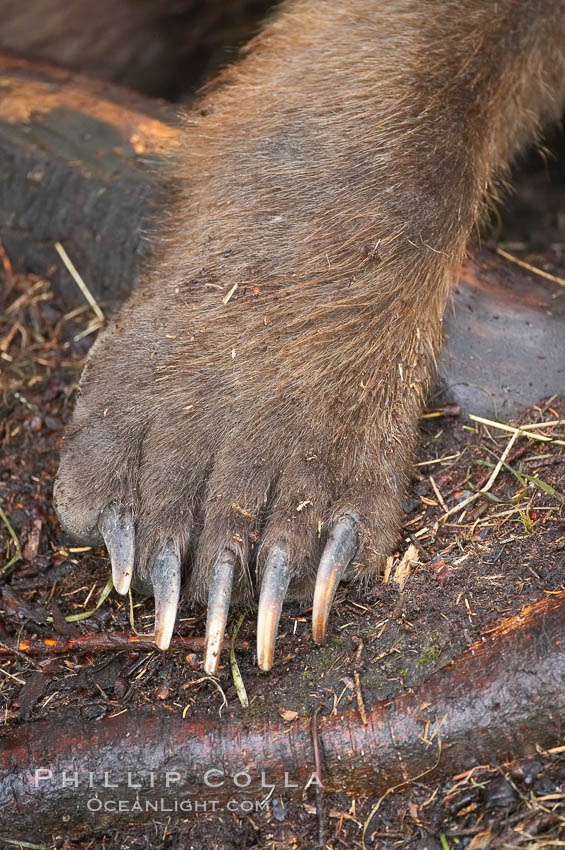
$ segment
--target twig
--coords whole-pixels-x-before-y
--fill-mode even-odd
[[[40,666],[35,662],[28,658],[25,653],[20,651],[19,648],[13,647],[7,644],[0,640],[0,655],[13,655],[20,658],[24,663],[29,664],[36,670],[41,670]]]
[[[315,770],[317,781],[315,788],[316,800],[316,811],[318,819],[318,839],[319,847],[323,849],[326,845],[327,837],[327,819],[324,794],[323,791],[324,786],[322,778],[321,761],[319,742],[318,721],[319,705],[313,713],[311,726],[314,754]]]
[[[448,403],[443,407],[438,409],[430,410],[421,415],[420,419],[428,419],[444,417],[458,418],[461,414],[461,409],[460,405],[453,403]]]
[[[363,726],[367,726],[367,716],[363,698],[361,688],[360,677],[358,671],[354,671],[355,690],[358,707],[359,712]]]
[[[315,767],[315,771],[319,787],[322,788],[324,787],[322,776],[320,751],[319,746],[318,726],[319,706],[315,710],[312,717],[312,732]]]
[[[64,620],[68,623],[71,623],[83,620],[88,619],[94,615],[112,591],[113,585],[112,577],[110,577],[102,590],[94,608],[88,611],[66,616]],[[89,594],[89,599],[91,594]]]
[[[230,663],[232,675],[237,695],[243,708],[249,708],[249,702],[246,690],[235,655],[235,641],[241,627],[246,617],[245,611],[240,617],[233,630],[230,649]]]
[[[0,656],[11,655],[19,656],[28,661],[28,656],[44,656],[61,655],[70,652],[82,653],[87,652],[116,651],[156,651],[153,634],[143,635],[134,635],[114,632],[103,634],[88,634],[73,638],[52,638],[41,640],[21,640],[8,643],[0,641]],[[204,637],[185,638],[181,637],[173,637],[169,648],[183,650],[189,652],[201,652],[204,647]],[[248,649],[248,641],[240,640],[235,642],[235,647],[243,650]],[[228,650],[231,641],[225,640],[222,647]]]
[[[519,427],[512,426],[507,424],[484,418],[474,414],[469,414],[469,418],[473,421],[503,430],[507,432],[525,436],[530,439],[545,442],[550,442],[558,445],[565,446],[565,440],[561,440],[541,434],[531,433],[531,429],[543,427],[547,427],[550,425],[560,425],[564,423],[560,420],[549,423],[534,423],[530,425]]]
[[[5,836],[0,836],[0,841],[1,841],[8,845],[14,846],[17,848],[24,848],[24,850],[51,850],[53,845],[49,846],[41,844],[41,845],[24,841],[17,841],[9,838]]]
[[[511,469],[510,464],[523,457],[531,448],[528,443],[514,450],[507,459],[505,466],[507,469]],[[490,474],[490,470],[480,477],[476,484],[476,488],[479,489],[487,482]],[[496,454],[490,450],[486,449],[492,454],[498,459]],[[494,515],[490,515],[491,519]]]
[[[546,278],[559,285],[565,287],[565,279],[553,275],[516,257],[499,247],[496,248],[496,253],[508,260],[518,265],[539,276]]]
[[[448,510],[442,495],[433,477],[430,474],[429,478],[432,488],[441,507],[444,511]]]
[[[0,506],[0,518],[6,527],[15,547],[16,551],[10,560],[4,565],[0,571],[0,573],[4,573],[14,564],[23,559],[22,551],[19,540],[7,516]]]
[[[228,707],[228,702],[224,692],[217,678],[213,676],[204,676],[200,678],[186,683],[181,687],[185,690],[196,685],[209,681],[216,687],[222,698],[222,704],[219,710],[219,715],[221,718],[221,713],[224,707]]]
[[[471,503],[490,490],[504,464],[513,445],[522,432],[516,428],[501,457],[486,484],[479,490],[466,499],[460,502],[440,517],[440,521],[444,521],[448,517],[457,512]]]
[[[22,685],[26,685],[25,681],[6,670],[2,668],[0,668],[0,673],[4,675],[18,683]]]
[[[460,452],[439,458],[432,459],[427,461],[423,461],[416,464],[417,467],[429,466],[435,464],[449,461],[457,458],[460,456]]]

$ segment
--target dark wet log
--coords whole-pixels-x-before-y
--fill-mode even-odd
[[[0,54],[0,237],[15,270],[50,277],[60,297],[71,306],[84,302],[55,250],[54,242],[61,242],[94,296],[103,301],[122,301],[134,284],[139,260],[148,248],[142,236],[149,228],[159,203],[161,187],[158,165],[174,136],[175,108],[169,105],[136,95],[124,89],[45,64]]]
[[[48,721],[25,725],[3,741],[0,750],[0,835],[37,842],[39,838],[88,832],[124,821],[141,821],[157,814],[188,817],[195,810],[219,811],[227,802],[248,800],[252,806],[266,798],[273,783],[276,796],[299,798],[314,791],[315,758],[310,717],[287,723],[276,717],[248,721],[218,720],[193,721],[162,711],[147,715],[130,712],[94,723]],[[439,671],[414,692],[405,692],[395,699],[366,707],[367,723],[354,711],[318,719],[318,742],[324,790],[375,797],[422,777],[434,781],[481,764],[492,765],[562,743],[565,713],[565,592],[550,596],[493,629],[447,667]]]

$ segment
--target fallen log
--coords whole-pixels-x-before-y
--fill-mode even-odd
[[[122,88],[44,63],[0,53],[0,236],[15,271],[50,278],[60,299],[70,307],[84,303],[53,245],[60,241],[96,299],[114,304],[124,299],[135,283],[139,261],[148,251],[147,234],[160,203],[161,180],[158,166],[175,136],[176,108],[156,99],[146,98]]]
[[[312,718],[301,718],[289,723],[273,717],[250,721],[184,719],[161,710],[150,714],[129,713],[91,723],[50,720],[24,725],[0,743],[0,835],[16,841],[35,841],[86,833],[124,822],[141,822],[157,814],[184,818],[196,811],[219,811],[224,807],[244,811],[267,805],[271,797],[301,798],[317,787],[316,766],[319,762],[323,789],[376,798],[417,778],[436,781],[480,764],[493,765],[562,743],[565,713],[565,591],[548,597],[504,621],[416,690],[366,708],[366,724],[356,711],[317,719],[315,748]]]

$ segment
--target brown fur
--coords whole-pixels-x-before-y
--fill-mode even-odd
[[[190,595],[204,597],[212,557],[226,545],[240,554],[240,592],[247,593],[256,551],[260,570],[269,546],[284,539],[290,548],[295,593],[310,593],[324,537],[344,509],[359,513],[364,541],[357,572],[373,576],[393,546],[402,516],[421,410],[440,340],[440,322],[457,266],[488,198],[516,151],[561,114],[565,90],[565,0],[340,0],[289,0],[251,47],[246,58],[225,73],[217,86],[185,117],[186,130],[171,169],[175,190],[158,253],[140,288],[93,347],[63,451],[56,505],[66,527],[91,540],[98,514],[109,501],[119,497],[133,506],[138,524],[140,570],[155,542],[173,539],[192,569]]]

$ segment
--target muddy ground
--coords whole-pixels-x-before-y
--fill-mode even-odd
[[[274,668],[268,676],[257,669],[254,657],[254,611],[247,611],[237,637],[248,644],[236,653],[250,707],[241,707],[226,653],[216,684],[203,674],[200,653],[174,649],[166,653],[129,648],[118,651],[93,650],[55,655],[48,649],[32,658],[8,650],[16,640],[48,640],[107,633],[150,633],[153,621],[153,602],[134,596],[131,605],[113,592],[102,599],[110,572],[105,550],[75,546],[58,525],[50,499],[62,430],[69,417],[82,363],[95,334],[90,307],[68,312],[53,296],[49,281],[14,275],[10,258],[1,255],[2,302],[0,306],[0,592],[0,736],[21,724],[51,717],[93,720],[142,707],[197,717],[257,717],[269,712],[327,713],[357,706],[353,675],[358,672],[366,705],[413,687],[465,649],[480,633],[527,604],[565,587],[565,450],[565,425],[565,398],[547,398],[521,416],[520,423],[548,423],[535,432],[554,441],[518,438],[488,493],[439,523],[439,517],[487,483],[512,434],[497,427],[481,425],[464,416],[433,414],[421,420],[421,447],[402,534],[385,580],[369,588],[342,586],[335,602],[326,647],[312,646],[309,607],[289,606],[283,612]],[[326,800],[328,818],[320,825],[312,792],[299,804],[274,803],[270,810],[251,814],[207,812],[184,822],[167,817],[71,842],[62,832],[57,847],[88,848],[303,848],[320,846],[320,832],[327,848],[385,847],[390,848],[532,848],[565,846],[565,747],[550,753],[535,753],[526,762],[479,768],[439,785],[421,780],[402,793],[389,794],[371,818],[376,801],[333,795]],[[544,225],[517,214],[504,234],[523,258],[560,277],[565,277],[565,217],[552,198]],[[204,635],[205,612],[183,603],[175,635],[187,637]],[[242,612],[234,612],[229,625],[230,635]],[[371,686],[364,673],[371,669]]]

